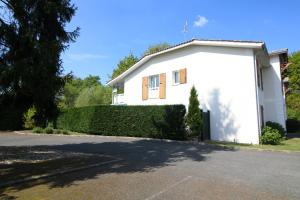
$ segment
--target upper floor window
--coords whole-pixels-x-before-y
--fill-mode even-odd
[[[148,90],[149,95],[149,98],[158,98],[159,96],[159,75],[153,75],[148,77],[150,78],[148,79],[149,81],[148,85],[149,91]]]
[[[173,85],[181,84],[180,83],[180,75],[179,71],[173,71]]]

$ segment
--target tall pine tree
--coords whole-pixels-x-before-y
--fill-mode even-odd
[[[79,29],[77,28],[73,31],[69,32],[65,30],[66,24],[70,22],[76,11],[76,7],[68,0],[0,0],[0,13],[7,13],[0,16],[0,108],[11,107],[23,112],[34,105],[37,111],[37,120],[40,125],[44,125],[47,119],[54,117],[57,106],[57,97],[65,83],[66,77],[62,76],[62,61],[60,57],[61,53],[68,47],[69,43],[74,41],[78,35]]]

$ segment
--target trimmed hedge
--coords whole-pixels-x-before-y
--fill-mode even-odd
[[[22,122],[23,115],[22,111],[14,107],[10,106],[0,106],[0,130],[17,130],[22,129],[22,125],[23,121]]]
[[[182,140],[186,139],[184,120],[186,110],[184,105],[167,105],[165,106],[95,106],[76,108],[61,111],[56,122],[56,128],[70,130],[70,131],[103,135],[124,136],[145,137],[167,139]]]

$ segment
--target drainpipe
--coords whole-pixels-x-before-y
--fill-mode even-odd
[[[259,96],[258,89],[257,84],[258,86],[257,81],[258,81],[257,78],[257,70],[256,59],[256,55],[254,51],[253,50],[254,57],[253,55],[254,59],[254,71],[255,83],[255,87],[256,101],[256,105],[257,117],[258,133],[258,138],[259,138],[261,134],[260,119],[260,114],[259,112],[260,110],[259,105],[260,107],[259,102]]]

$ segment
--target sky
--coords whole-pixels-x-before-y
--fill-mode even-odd
[[[290,53],[300,49],[300,16],[299,12],[300,4],[299,0],[206,0],[73,0],[72,2],[76,5],[77,11],[71,22],[67,26],[67,30],[71,31],[76,27],[80,27],[80,35],[75,42],[70,44],[70,47],[66,50],[62,56],[64,69],[65,73],[72,72],[76,77],[84,78],[89,75],[96,75],[100,77],[102,83],[106,83],[120,60],[129,54],[132,53],[138,57],[151,45],[164,42],[174,45],[193,38],[202,39],[256,40],[265,42],[269,51],[284,48],[288,48]],[[188,32],[184,35],[183,30],[186,23]]]

